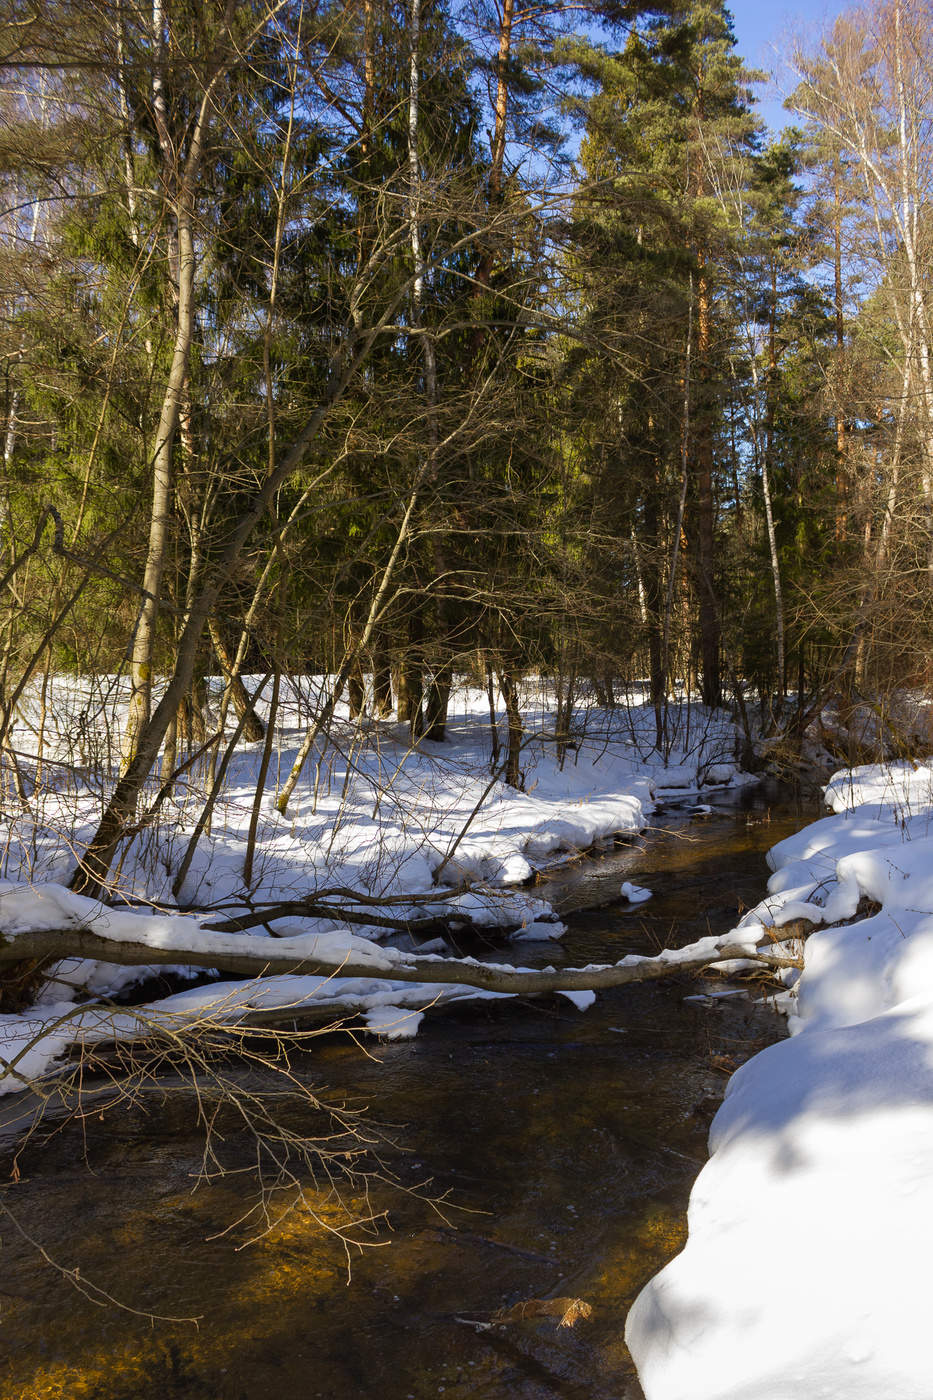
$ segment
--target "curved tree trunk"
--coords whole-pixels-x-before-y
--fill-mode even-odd
[[[215,618],[210,618],[208,622],[208,630],[215,653],[222,670],[233,706],[238,719],[243,720],[243,736],[246,741],[252,743],[261,742],[265,735],[265,727],[249,700],[242,678],[236,670],[225,645],[219,626]]]

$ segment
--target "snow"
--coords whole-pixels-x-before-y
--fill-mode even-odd
[[[734,726],[724,713],[674,705],[670,713],[671,747],[663,757],[654,749],[655,721],[651,707],[637,704],[607,713],[582,700],[573,717],[575,746],[559,764],[553,739],[553,714],[548,687],[533,679],[522,684],[524,792],[515,791],[491,773],[487,691],[462,683],[452,697],[447,743],[411,745],[407,727],[390,721],[351,721],[345,705],[338,705],[330,744],[321,740],[310,757],[285,816],[275,810],[271,799],[292,766],[310,714],[327,684],[325,677],[297,677],[285,684],[270,785],[262,808],[251,897],[255,900],[294,899],[315,886],[336,885],[389,895],[429,892],[436,884],[482,883],[488,923],[523,925],[531,897],[507,888],[525,882],[550,862],[616,836],[642,830],[658,796],[699,792],[704,782],[737,786],[748,780],[730,761],[737,744]],[[90,762],[109,735],[121,732],[125,681],[102,676],[97,683],[56,676],[46,693],[46,759],[69,761],[66,775],[14,824],[0,864],[0,876],[67,883],[75,851],[90,837],[99,818],[101,772]],[[261,745],[240,745],[231,763],[209,836],[202,836],[181,893],[181,903],[232,902],[243,895],[242,873]],[[194,771],[178,784],[175,801],[163,807],[164,820],[131,848],[121,867],[120,888],[129,897],[163,906],[175,903],[171,887],[197,811],[204,774]],[[14,745],[27,772],[35,718],[24,699]],[[260,678],[246,677],[252,693]]]
[[[284,685],[269,789],[262,798],[252,886],[244,888],[243,866],[262,746],[241,745],[234,756],[207,835],[202,835],[176,905],[171,886],[197,817],[206,773],[191,771],[152,824],[122,856],[115,899],[106,906],[67,890],[74,855],[95,829],[108,779],[98,757],[121,727],[127,687],[124,678],[52,677],[44,696],[46,781],[7,832],[0,872],[0,938],[31,931],[87,927],[103,938],[172,952],[175,972],[200,976],[185,963],[185,954],[233,955],[268,932],[221,933],[204,929],[209,916],[184,913],[184,906],[221,907],[215,918],[233,918],[256,907],[342,888],[376,901],[358,907],[404,920],[453,916],[529,943],[560,937],[566,930],[548,903],[522,886],[537,874],[615,837],[643,830],[657,799],[701,793],[704,782],[737,786],[749,780],[730,760],[737,747],[735,729],[725,713],[674,705],[669,712],[669,751],[655,751],[655,716],[650,706],[636,704],[605,713],[584,698],[573,713],[574,748],[557,761],[552,698],[544,682],[522,682],[524,791],[515,791],[490,772],[488,693],[464,682],[454,692],[446,743],[412,745],[406,728],[389,720],[353,722],[341,703],[329,740],[319,740],[284,816],[275,810],[271,797],[290,770],[308,722],[329,683],[326,677],[295,677]],[[116,1018],[95,1009],[92,1002],[123,992],[156,969],[70,959],[54,966],[33,1010],[0,1026],[7,1060],[29,1046],[22,1063],[34,1077],[53,1071],[63,1049],[75,1039],[137,1034],[163,1017],[235,1019],[246,1012],[316,1005],[361,1015],[376,1035],[414,1034],[423,1008],[464,996],[492,995],[475,989],[387,980],[401,952],[380,945],[386,930],[377,924],[341,923],[336,909],[333,918],[292,913],[273,924],[276,955],[314,959],[329,975],[225,982],[193,988]],[[27,773],[40,700],[26,693],[12,740]],[[370,980],[339,975],[347,961],[382,975]],[[0,1094],[22,1086],[0,1063]],[[571,998],[581,1008],[592,994],[580,992]],[[53,1026],[59,1014],[68,1016],[63,1030]],[[260,678],[245,679],[252,693]]]
[[[658,955],[672,967],[724,947],[750,957],[762,935],[804,919],[817,928],[806,940],[803,971],[784,974],[791,1038],[753,1058],[734,1075],[710,1133],[710,1158],[690,1196],[688,1245],[641,1293],[625,1329],[648,1400],[787,1400],[790,1395],[846,1400],[927,1400],[933,1391],[927,1342],[926,1271],[933,1252],[933,782],[933,764],[900,762],[840,771],[825,788],[832,814],[772,848],[768,894],[728,936]],[[523,755],[526,792],[515,792],[490,775],[485,693],[465,686],[457,694],[448,744],[411,747],[401,727],[389,722],[354,725],[342,710],[332,738],[314,754],[286,817],[263,801],[254,881],[246,891],[242,871],[260,749],[247,745],[235,757],[208,836],[200,840],[181,903],[223,906],[215,918],[340,887],[378,901],[360,906],[406,919],[450,914],[530,940],[559,937],[564,929],[546,902],[516,884],[615,835],[642,830],[656,800],[702,796],[703,787],[744,781],[730,760],[736,737],[726,717],[680,713],[669,753],[653,752],[653,713],[644,707],[607,715],[585,704],[575,717],[575,748],[559,766],[545,693],[523,696],[529,736]],[[420,959],[381,942],[382,928],[294,914],[275,922],[274,953],[315,962],[319,973],[209,982],[140,1007],[117,1009],[103,1000],[150,971],[71,959],[55,965],[34,1007],[0,1018],[0,1094],[53,1074],[68,1046],[314,1008],[360,1018],[369,1032],[390,1040],[414,1035],[427,1008],[463,998],[505,994],[396,978]],[[264,945],[268,932],[226,933],[204,929],[209,916],[172,907],[171,885],[198,809],[195,777],[123,859],[117,903],[106,905],[71,894],[65,883],[75,851],[90,834],[100,811],[94,729],[119,729],[119,683],[103,684],[111,708],[92,708],[87,684],[57,678],[49,685],[47,733],[58,731],[65,778],[41,790],[7,831],[0,877],[0,937],[9,941],[35,930],[89,928],[102,937],[169,953],[181,969],[195,953],[221,956]],[[292,683],[273,766],[287,775],[323,677]],[[563,994],[582,1012],[595,995],[585,990]],[[28,758],[29,716],[13,741]],[[800,950],[796,929],[775,949]],[[651,894],[627,884],[629,901]]]
[[[568,1000],[581,1012],[586,1010],[593,1005],[596,999],[596,994],[592,991],[584,991],[562,990],[557,994],[564,997]]]
[[[656,790],[695,790],[698,785],[698,768],[694,765],[670,765],[659,772],[655,780]]]
[[[566,924],[556,920],[535,920],[511,936],[511,941],[515,942],[530,941],[543,941],[560,938],[566,931]]]
[[[620,889],[620,894],[629,902],[633,904],[641,903],[646,901],[652,897],[652,892],[646,888],[637,886],[630,882],[626,881],[622,885]]]
[[[0,1093],[20,1092],[43,1075],[74,1040],[74,1008],[70,1003],[62,1002],[31,1009],[19,1015],[0,1015]]]
[[[369,1030],[387,1039],[413,1038],[423,1017],[420,1011],[403,1011],[399,1006],[385,1005],[367,1010],[364,1017]]]
[[[827,803],[837,814],[851,809],[873,805],[893,807],[907,813],[929,811],[933,798],[933,768],[929,763],[914,764],[904,761],[899,763],[859,766],[836,773],[827,786],[825,794]]]
[[[933,1391],[928,1339],[926,1272],[933,1248],[933,885],[933,788],[926,765],[897,764],[836,774],[825,791],[834,813],[772,849],[769,895],[736,931],[806,916],[822,926],[807,939],[790,1038],[754,1057],[733,1076],[710,1133],[710,1157],[690,1196],[687,1247],[638,1295],[625,1332],[649,1400],[786,1400],[792,1395],[849,1400],[927,1400]],[[830,927],[838,918],[851,920],[862,897],[882,907],[855,922]]]

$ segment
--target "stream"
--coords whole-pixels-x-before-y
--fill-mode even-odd
[[[706,1133],[732,1068],[784,1034],[782,1019],[747,995],[688,1000],[724,984],[710,977],[614,989],[581,1014],[566,998],[465,1003],[427,1014],[417,1039],[384,1044],[328,1035],[294,1067],[298,1075],[392,1129],[380,1154],[383,1177],[370,1185],[371,1206],[390,1213],[382,1244],[347,1258],[339,1240],[297,1210],[248,1248],[223,1232],[242,1215],[250,1193],[248,1174],[191,1190],[204,1150],[191,1090],[152,1095],[140,1105],[69,1123],[20,1158],[20,1179],[2,1197],[32,1244],[7,1220],[0,1222],[1,1400],[266,1400],[423,1400],[443,1395],[446,1400],[640,1400],[642,1393],[622,1338],[625,1314],[638,1289],[684,1244],[686,1199],[706,1156]],[[819,814],[815,803],[763,785],[719,800],[702,821],[672,809],[655,814],[656,829],[602,856],[563,867],[539,887],[563,911],[569,928],[561,943],[512,945],[511,960],[531,964],[608,961],[726,930],[764,895],[766,849]],[[495,1312],[526,1300],[576,1297],[593,1306],[591,1316],[561,1329],[550,1315],[493,1322]],[[35,1249],[38,1243],[55,1262],[137,1310],[201,1318],[199,1325],[162,1323],[86,1297]],[[623,879],[657,891],[652,901],[633,908],[618,900]],[[231,1137],[234,1165],[248,1167],[248,1148]],[[324,1220],[339,1207],[322,1191],[317,1211]]]

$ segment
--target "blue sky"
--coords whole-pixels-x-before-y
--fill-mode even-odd
[[[776,131],[791,120],[790,115],[782,111],[783,96],[793,85],[792,77],[783,69],[781,54],[789,49],[795,36],[814,43],[827,23],[850,5],[842,0],[764,0],[726,0],[733,17],[738,50],[749,66],[775,73],[776,79],[760,91],[760,112],[765,121]]]

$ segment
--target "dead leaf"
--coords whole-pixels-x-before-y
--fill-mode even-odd
[[[492,1317],[494,1321],[500,1323],[510,1323],[537,1317],[558,1317],[557,1327],[573,1327],[577,1321],[589,1318],[592,1314],[592,1305],[581,1299],[562,1297],[550,1299],[531,1299],[516,1303],[506,1310],[501,1310]]]
[[[730,1075],[739,1067],[739,1061],[735,1056],[723,1054],[712,1054],[709,1060],[711,1067],[719,1072]]]

